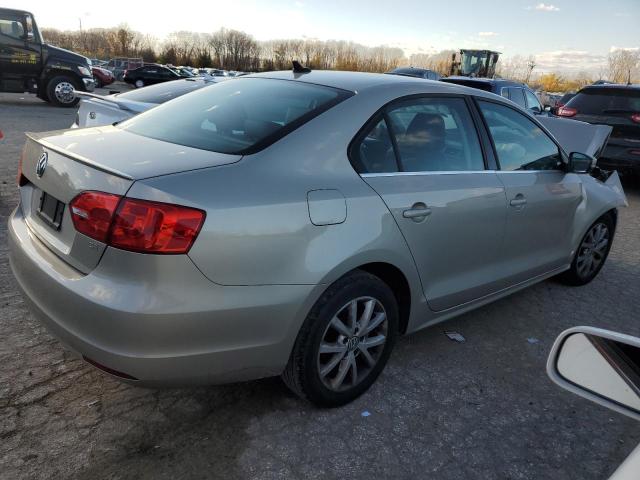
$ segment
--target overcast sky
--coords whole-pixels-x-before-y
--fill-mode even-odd
[[[126,22],[135,30],[152,34],[160,39],[168,33],[180,30],[211,32],[223,27],[243,30],[259,40],[282,38],[308,38],[349,40],[371,46],[383,44],[404,48],[406,54],[473,47],[496,49],[507,56],[536,54],[539,70],[594,70],[606,61],[607,54],[614,48],[640,48],[640,0],[552,0],[548,3],[524,0],[495,0],[482,2],[475,0],[272,0],[221,0],[176,2],[167,0],[144,1],[116,0],[101,2],[82,0],[65,0],[64,8],[50,0],[5,0],[9,7],[24,8],[26,3],[41,27],[53,27],[61,29],[77,29],[81,20],[83,28],[115,26]]]

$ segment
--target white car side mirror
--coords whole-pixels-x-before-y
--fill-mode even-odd
[[[591,327],[575,327],[562,333],[554,343],[547,362],[547,372],[551,379],[560,386],[578,395],[640,421],[640,338]]]

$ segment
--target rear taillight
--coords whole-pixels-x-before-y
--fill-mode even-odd
[[[112,226],[109,244],[115,247],[138,252],[172,254],[186,253],[190,248],[199,232],[205,217],[205,213],[197,209],[163,203],[124,198],[118,209]]]
[[[77,231],[116,248],[144,253],[163,254],[180,254],[187,253],[198,235],[205,218],[205,213],[198,209],[170,204],[122,197],[106,193],[89,191],[81,193],[70,204],[72,219]]]
[[[80,194],[73,199],[69,204],[72,220],[77,231],[89,237],[104,243],[107,243],[108,236],[113,217],[121,197],[116,195],[100,192],[88,191]]]
[[[631,116],[631,120],[635,123],[640,123],[640,113],[636,113],[632,115]]]
[[[570,117],[574,116],[578,113],[577,109],[565,106],[562,106],[558,111],[558,115],[561,116],[566,117]]]

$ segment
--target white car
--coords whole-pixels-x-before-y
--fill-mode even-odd
[[[70,128],[78,128],[110,125],[121,122],[158,105],[204,87],[228,79],[225,77],[194,77],[166,82],[138,89],[105,96],[86,92],[75,92],[81,99],[76,119]]]

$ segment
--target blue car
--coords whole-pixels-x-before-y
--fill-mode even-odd
[[[543,107],[539,100],[533,91],[525,84],[509,80],[501,79],[479,78],[473,78],[461,76],[452,76],[441,79],[441,81],[470,87],[490,92],[511,100],[534,115],[553,116],[548,109]]]

